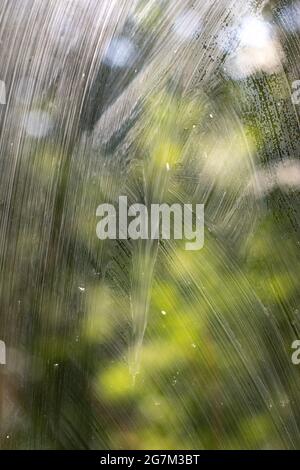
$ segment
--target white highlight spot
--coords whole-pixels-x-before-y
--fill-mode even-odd
[[[187,9],[177,16],[174,23],[174,32],[184,40],[188,40],[192,38],[194,34],[200,32],[202,28],[202,23],[200,18],[196,12],[192,9]]]
[[[272,38],[272,29],[271,25],[262,19],[254,16],[246,16],[242,22],[239,34],[240,46],[245,47],[262,48],[267,46]]]
[[[52,119],[48,113],[43,111],[31,111],[28,115],[24,126],[27,134],[32,137],[37,138],[44,137],[48,135],[54,128],[54,124]]]
[[[108,65],[112,67],[118,67],[122,68],[125,67],[129,67],[133,62],[135,58],[136,54],[135,46],[133,44],[130,40],[124,37],[121,37],[117,39],[113,39],[108,48],[104,57],[103,62]]]
[[[271,24],[258,16],[246,16],[236,28],[237,42],[238,46],[236,50],[233,50],[226,63],[226,67],[231,78],[236,79],[243,79],[257,72],[261,71],[269,74],[279,72],[283,57],[283,51],[277,38],[276,33]]]

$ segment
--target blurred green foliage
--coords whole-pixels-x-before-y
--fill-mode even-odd
[[[209,92],[200,86],[187,95],[181,90],[181,84],[170,81],[144,101],[138,124],[130,130],[136,135],[129,149],[130,162],[125,171],[119,171],[123,163],[107,149],[99,151],[101,173],[86,171],[85,164],[54,143],[28,144],[19,172],[24,181],[24,201],[19,193],[12,202],[10,244],[6,257],[7,274],[1,308],[16,312],[14,321],[6,317],[7,335],[16,339],[11,354],[18,366],[4,374],[8,395],[3,413],[1,448],[70,448],[155,449],[288,448],[299,447],[300,405],[299,401],[300,371],[290,362],[291,343],[299,334],[299,240],[299,190],[282,191],[276,186],[268,193],[256,194],[252,175],[277,163],[278,145],[284,155],[285,143],[270,139],[271,120],[267,121],[268,103],[264,109],[264,100],[280,100],[281,110],[275,118],[278,126],[291,105],[288,91],[275,93],[283,86],[282,75],[258,73],[243,80],[220,79],[217,88]],[[143,265],[148,266],[147,250],[137,248],[132,241],[101,241],[96,238],[96,208],[101,202],[113,202],[118,194],[126,194],[133,202],[145,201],[205,203],[206,230],[204,248],[198,252],[186,252],[182,242],[163,241],[157,248],[150,247],[150,258],[155,260],[136,298],[136,303],[150,303],[143,313],[147,326],[144,334],[140,327],[139,372],[134,379],[130,372],[128,350],[131,344],[133,323],[142,319],[131,317],[135,278],[140,279]],[[154,29],[158,17],[155,11],[146,26]],[[53,231],[43,234],[43,228],[49,221]],[[45,262],[44,278],[36,275]],[[68,157],[72,167],[60,164]]]

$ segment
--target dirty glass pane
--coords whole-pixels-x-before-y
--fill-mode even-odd
[[[300,376],[299,207],[300,1],[281,0],[72,0],[0,0],[0,449],[292,449],[300,447]]]

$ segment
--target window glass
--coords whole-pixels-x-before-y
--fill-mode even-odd
[[[299,208],[300,182],[299,139],[300,71],[299,65],[300,1],[230,0],[2,0],[0,7],[0,433],[0,449],[289,449],[300,448],[300,377]]]

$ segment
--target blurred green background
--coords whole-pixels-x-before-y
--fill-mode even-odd
[[[106,33],[112,43],[118,37],[117,49],[102,51],[101,27],[91,23],[100,13],[92,0],[69,8],[69,2],[32,2],[4,2],[0,23],[3,40],[1,73],[8,89],[8,103],[1,111],[1,213],[0,242],[1,256],[0,337],[7,345],[7,364],[0,367],[1,408],[0,447],[4,449],[262,449],[300,448],[300,367],[291,363],[292,342],[299,337],[299,207],[300,170],[299,155],[299,107],[292,102],[292,81],[300,79],[299,60],[300,2],[280,1],[262,2],[254,9],[249,1],[239,10],[238,2],[195,2],[141,1],[132,6],[124,0],[124,15],[100,10],[120,28]],[[127,240],[98,240],[96,234],[96,207],[103,202],[116,203],[119,195],[127,195],[130,202],[205,203],[205,245],[199,252],[185,251],[183,241],[142,242]],[[102,55],[100,70],[93,62],[97,52]],[[72,47],[67,45],[75,30],[79,36]]]

